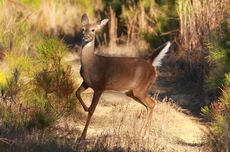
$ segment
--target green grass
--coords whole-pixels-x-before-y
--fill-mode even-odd
[[[21,3],[22,1],[22,3],[27,5],[33,8],[38,9],[41,4],[42,0],[20,0]]]

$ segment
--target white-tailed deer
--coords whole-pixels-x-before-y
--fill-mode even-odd
[[[83,79],[83,81],[81,85],[76,92],[76,96],[83,107],[86,112],[87,110],[88,114],[86,123],[80,139],[85,139],[89,123],[92,116],[98,103],[99,99],[104,90],[126,91],[126,95],[132,98],[140,103],[146,107],[148,112],[148,115],[145,127],[147,128],[151,125],[152,112],[155,105],[155,101],[148,96],[147,91],[151,84],[155,81],[157,74],[154,66],[160,65],[162,59],[168,51],[171,44],[168,42],[166,46],[161,50],[157,51],[147,60],[139,58],[119,57],[108,57],[97,55],[95,53],[95,32],[102,28],[107,24],[109,20],[105,19],[101,21],[94,24],[90,24],[88,18],[86,14],[84,14],[81,19],[82,25],[82,32],[83,36],[82,40],[81,63],[81,69],[80,73]],[[89,87],[93,89],[94,92],[92,101],[90,107],[88,108],[83,101],[81,97],[81,93]]]

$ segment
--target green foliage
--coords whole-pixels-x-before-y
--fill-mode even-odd
[[[58,98],[65,98],[72,94],[74,90],[74,83],[71,77],[71,69],[69,65],[66,69],[61,66],[60,61],[61,60],[54,60],[53,66],[49,69],[45,69],[37,74],[35,78],[35,82],[36,86],[37,86],[44,90],[46,94],[50,93],[54,93]]]
[[[214,121],[213,125],[210,129],[210,135],[209,133],[210,138],[209,143],[213,150],[214,151],[225,151],[229,150],[230,138],[229,133],[230,135],[230,88],[229,90],[230,84],[230,74],[229,76],[230,69],[229,64],[230,60],[229,55],[230,46],[229,44],[230,40],[229,38],[230,32],[228,28],[228,25],[225,21],[219,28],[211,33],[208,38],[207,47],[209,50],[209,54],[207,58],[208,62],[209,62],[212,69],[206,81],[206,87],[212,92],[222,91],[222,94],[218,101],[213,103],[211,107],[211,116]],[[218,89],[222,87],[222,90]]]
[[[228,74],[225,74],[225,78],[224,81],[225,87],[230,87],[230,73],[226,73]]]
[[[203,116],[205,120],[209,121],[213,120],[213,113],[212,109],[207,106],[205,106],[201,108],[201,115]]]
[[[0,88],[2,88],[6,86],[7,84],[7,76],[6,72],[2,71],[0,71]]]
[[[37,44],[36,49],[37,54],[35,60],[36,65],[34,66],[36,70],[32,81],[27,87],[26,93],[24,97],[27,102],[29,107],[35,108],[34,114],[31,117],[29,124],[29,128],[34,128],[43,129],[50,126],[56,122],[59,118],[65,115],[75,112],[76,108],[76,99],[73,95],[74,88],[74,82],[72,78],[71,67],[66,65],[62,60],[67,51],[67,47],[61,41],[56,38],[51,37],[45,37],[42,41]]]
[[[181,2],[181,0],[177,1],[179,0],[156,0],[156,4],[158,4],[158,5],[162,10],[163,11],[169,16],[178,16],[176,9],[177,5],[177,3]]]
[[[48,67],[51,63],[54,64],[50,61],[59,60],[65,56],[68,51],[68,49],[66,45],[55,37],[43,37],[43,38],[40,43],[39,41],[36,47],[37,53],[37,58],[39,62],[40,63],[46,66],[48,65]]]
[[[16,101],[15,100],[16,97],[20,91],[20,87],[21,89],[19,82],[19,78],[20,74],[18,70],[19,69],[15,69],[13,72],[12,77],[8,79],[6,79],[6,84],[2,86],[0,86],[1,95],[0,97],[4,100]]]
[[[159,34],[161,33],[159,33],[156,35],[151,34],[147,32],[142,33],[144,34],[145,41],[146,39],[152,46],[156,47],[160,46],[158,45],[162,43],[162,40]]]
[[[114,11],[119,20],[118,23],[118,35],[127,36],[127,43],[131,42],[136,44],[141,41],[146,41],[152,46],[156,47],[163,43],[165,39],[169,39],[169,35],[171,35],[170,30],[178,28],[179,25],[177,20],[172,18],[177,17],[176,4],[176,0],[170,1],[163,1],[141,0],[130,1],[122,0],[104,0],[105,8],[103,10],[108,12],[108,8],[111,7]],[[160,35],[165,32],[165,33],[169,32],[168,34]]]
[[[127,5],[128,1],[124,0],[103,0],[105,4],[105,8],[103,9],[108,9],[111,5],[111,8],[115,11],[117,16],[120,16],[122,12],[122,6],[123,6]]]
[[[31,71],[33,67],[32,66],[31,59],[28,54],[24,54],[24,55],[19,52],[13,51],[11,52],[7,52],[6,54],[5,61],[8,65],[9,69],[19,69],[17,70],[22,71],[26,73],[27,73]]]
[[[49,126],[56,122],[56,120],[63,116],[67,114],[71,114],[71,112],[75,112],[76,108],[76,99],[73,95],[74,88],[74,82],[72,78],[71,67],[66,65],[62,60],[64,56],[67,52],[67,48],[65,44],[56,38],[52,37],[45,37],[42,41],[37,44],[36,49],[37,57],[36,55],[37,65],[37,69],[33,79],[33,82],[29,88],[34,88],[32,89],[33,95],[29,92],[27,93],[28,101],[31,107],[36,107],[41,110],[35,112],[38,114],[32,116],[32,121],[30,121],[30,127],[44,128]]]
[[[4,69],[0,71],[0,88],[1,92],[0,101],[0,114],[2,124],[11,126],[13,128],[31,128],[44,129],[52,125],[61,117],[76,112],[77,103],[74,94],[73,96],[74,86],[74,82],[72,79],[71,67],[66,65],[62,59],[67,54],[68,50],[67,46],[62,41],[56,37],[49,37],[42,34],[40,32],[36,27],[32,27],[31,23],[27,22],[23,17],[16,17],[15,22],[4,24],[0,24],[0,44],[4,51],[5,56],[4,61],[6,65]],[[28,4],[33,1],[22,1]],[[6,27],[9,31],[3,31]],[[12,74],[7,74],[12,70]],[[8,22],[5,19],[4,22]]]
[[[28,126],[26,126],[30,129],[31,128],[44,129],[52,125],[56,122],[57,118],[53,117],[55,116],[51,114],[53,113],[48,112],[43,110],[44,111],[39,111],[35,112],[35,113],[32,117],[30,121],[28,122]]]
[[[12,101],[16,101],[11,103],[10,107],[15,107],[12,109],[6,107],[2,105],[2,112],[1,114],[4,119],[4,124],[9,124],[12,120],[14,123],[13,128],[23,126],[29,128],[44,129],[54,124],[59,118],[76,112],[77,104],[76,99],[73,93],[74,89],[74,82],[72,79],[71,67],[61,64],[62,56],[61,58],[58,53],[53,55],[53,59],[49,58],[50,62],[50,66],[48,66],[42,70],[34,66],[36,72],[30,81],[22,86],[20,82],[19,71],[16,69],[12,75],[12,79],[6,79],[6,84],[1,88],[2,98],[4,102]],[[19,108],[18,104],[19,100],[22,102]],[[54,51],[49,51],[49,53]]]
[[[214,121],[214,123],[212,127],[210,129],[209,139],[209,143],[213,150],[216,151],[224,151],[228,150],[228,146],[230,143],[230,135],[229,137],[230,131],[230,89],[228,88],[224,90],[223,89],[223,93],[218,102],[214,103],[212,106],[212,113]]]
[[[207,59],[213,69],[210,73],[206,81],[206,87],[209,91],[213,92],[217,92],[220,87],[224,84],[225,78],[225,74],[229,72],[230,72],[229,61],[230,63],[229,53],[230,47],[229,43],[230,41],[229,37],[230,33],[227,29],[227,25],[225,24],[224,23],[221,27],[209,35],[208,41],[207,43],[207,47],[209,50],[209,54],[207,57]]]
[[[20,0],[22,3],[30,6],[37,9],[40,5],[41,4],[41,0]]]
[[[4,61],[6,64],[5,72],[9,72],[15,70],[13,69],[18,69],[23,76],[28,74],[33,69],[31,60],[32,46],[36,37],[36,31],[32,30],[31,31],[32,27],[31,23],[27,22],[21,15],[7,14],[9,19],[8,21],[3,15],[0,26],[0,50],[1,50],[4,55],[5,53]]]

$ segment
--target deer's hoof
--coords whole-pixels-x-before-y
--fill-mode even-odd
[[[86,139],[86,136],[81,135],[77,140],[78,143]]]

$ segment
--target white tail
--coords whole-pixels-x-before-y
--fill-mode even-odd
[[[157,55],[153,61],[152,65],[155,67],[160,66],[161,66],[162,62],[161,62],[164,57],[169,50],[169,49],[171,45],[170,41],[169,43],[168,41],[166,45],[162,50],[162,51]]]

